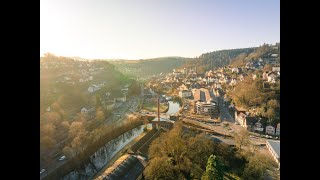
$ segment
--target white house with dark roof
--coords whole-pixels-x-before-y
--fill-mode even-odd
[[[87,113],[88,111],[84,106],[81,110],[81,113]]]
[[[267,81],[271,83],[275,83],[277,75],[276,73],[272,72],[268,74],[268,78]]]
[[[275,134],[275,128],[273,126],[269,125],[267,126],[266,127],[266,134],[273,135]]]
[[[255,122],[254,129],[254,130],[260,132],[260,133],[263,132],[264,128],[263,129],[263,125],[260,121],[260,119],[256,124]]]
[[[190,91],[186,89],[182,90],[179,91],[179,96],[182,98],[186,98],[191,97],[192,94],[191,91]]]
[[[280,66],[274,66],[273,68],[272,66],[272,71],[275,72],[280,72]]]

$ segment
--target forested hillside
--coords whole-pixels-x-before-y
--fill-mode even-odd
[[[239,49],[223,50],[206,53],[203,54],[198,57],[186,62],[182,67],[190,68],[195,67],[197,67],[197,71],[200,73],[203,73],[208,70],[217,67],[221,67],[229,65],[229,64],[234,58],[243,53],[248,54],[254,51],[254,48],[242,48],[244,49]]]
[[[210,69],[214,69],[220,67],[228,66],[229,65],[233,67],[239,67],[244,65],[251,60],[262,58],[267,60],[270,58],[270,54],[276,54],[280,55],[280,42],[274,45],[265,44],[259,47],[255,47],[238,49],[223,50],[205,53],[196,58],[191,59],[186,61],[187,62],[180,67],[185,68],[190,68],[197,67],[197,72],[201,74]]]
[[[163,57],[161,58],[150,59],[138,60],[132,60],[110,61],[110,63],[114,64],[117,70],[127,75],[132,76],[139,78],[142,78],[162,73],[164,74],[168,73],[172,71],[172,69],[180,67],[183,64],[190,58],[176,57]]]
[[[120,89],[125,85],[130,85],[133,81],[115,69],[113,65],[105,61],[77,61],[70,58],[62,57],[58,57],[48,53],[45,57],[41,57],[40,62],[40,135],[40,152],[41,159],[40,164],[45,167],[57,155],[61,154],[65,142],[72,142],[77,136],[77,132],[81,133],[81,128],[90,133],[90,128],[102,122],[110,113],[107,107],[110,100],[122,96]],[[92,109],[92,115],[84,115],[80,113],[81,108]],[[90,93],[89,88],[95,89]],[[107,91],[109,95],[106,95]]]

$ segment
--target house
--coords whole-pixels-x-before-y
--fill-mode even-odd
[[[266,146],[270,152],[272,156],[277,163],[278,164],[278,168],[280,168],[280,141],[271,140],[267,140]]]
[[[238,76],[240,81],[243,81],[246,75],[247,76],[246,74],[245,74],[241,74]]]
[[[93,108],[93,107],[89,109],[84,107],[81,109],[81,114],[85,114],[88,118],[93,118],[95,115],[95,108]]]
[[[276,135],[279,136],[280,136],[280,123],[278,123],[276,129]]]
[[[219,83],[215,83],[214,86],[215,89],[222,89],[221,84]]]
[[[235,68],[237,67],[231,69],[232,73],[239,73],[239,68]]]
[[[276,73],[272,72],[271,71],[268,75],[268,77],[267,81],[271,83],[275,83],[276,81],[277,76]]]
[[[173,73],[174,77],[180,77],[180,75],[183,74],[179,71],[175,71],[177,70],[173,69]]]
[[[186,89],[185,89],[181,91],[179,91],[179,96],[182,98],[187,98],[191,97],[192,94],[191,91],[190,91]]]
[[[174,123],[175,123],[175,121],[162,117],[159,118],[159,121],[157,116],[155,119],[151,121],[152,127],[153,128],[157,128],[157,126],[160,127],[168,129],[171,129],[172,128]]]
[[[269,58],[264,59],[265,63],[268,64],[273,64],[271,65],[277,64],[277,58],[273,57],[269,57]]]
[[[81,113],[87,113],[88,111],[84,106],[81,110]]]
[[[243,121],[243,119],[246,114],[246,110],[242,108],[236,107],[235,110],[235,120],[239,122],[240,124],[240,121]]]
[[[254,80],[257,78],[257,74],[253,74],[252,77],[253,81]]]
[[[264,65],[262,61],[262,59],[258,59],[260,60],[253,60],[247,63],[246,63],[245,67],[248,69],[262,69]]]
[[[101,89],[100,86],[94,84],[88,88],[88,92],[91,93],[92,93],[96,91]]]
[[[184,82],[185,85],[190,85],[191,83],[189,79],[186,79]]]
[[[206,74],[206,78],[209,77],[213,77],[214,75],[212,70],[208,71]]]
[[[235,86],[237,83],[236,79],[234,78],[232,78],[229,84],[232,86]]]
[[[197,89],[201,87],[201,85],[200,84],[196,82],[197,83],[194,83],[190,86],[192,89],[196,88]]]
[[[244,119],[244,122],[242,123],[242,127],[247,128],[247,130],[253,131],[254,127],[254,126],[258,121],[259,120],[255,117],[247,117],[247,115]]]
[[[265,119],[262,119],[260,117],[257,123],[256,122],[253,129],[255,132],[262,133],[264,132],[264,124],[266,123]]]
[[[268,75],[269,71],[265,71],[265,73],[264,71],[262,76],[263,80],[267,80],[268,79]]]
[[[129,91],[128,87],[125,87],[121,89],[121,92],[124,93],[128,93],[128,89]]]
[[[270,135],[274,135],[275,133],[275,128],[273,126],[269,125],[267,126],[266,127],[266,134]]]
[[[126,102],[126,96],[121,97],[117,98],[116,97],[115,101],[122,102]]]
[[[280,66],[274,66],[273,68],[272,66],[272,71],[275,72],[280,72]]]
[[[171,115],[170,114],[169,119],[173,121],[178,121],[179,120],[179,116],[175,115]]]
[[[244,126],[244,120],[246,116],[247,115],[241,112],[236,116],[235,120],[236,118],[236,122],[237,120],[239,122],[241,126]],[[237,112],[236,113],[237,115]]]

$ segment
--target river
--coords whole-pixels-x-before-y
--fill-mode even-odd
[[[174,114],[178,112],[179,112],[180,107],[179,103],[171,101],[168,101],[169,105],[169,110],[165,113],[169,115],[171,114]]]

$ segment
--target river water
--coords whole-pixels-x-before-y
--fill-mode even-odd
[[[178,112],[179,112],[180,105],[179,104],[179,103],[171,101],[168,101],[169,105],[169,109],[166,114],[171,115],[169,114],[174,114]]]

